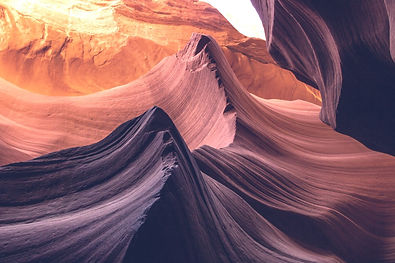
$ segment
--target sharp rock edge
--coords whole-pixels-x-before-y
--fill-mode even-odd
[[[328,258],[309,259],[318,262],[332,261],[359,262],[392,262],[395,249],[394,243],[395,232],[391,230],[395,224],[394,216],[392,208],[395,204],[395,196],[392,189],[395,185],[395,158],[389,155],[371,151],[350,137],[339,134],[319,121],[319,107],[300,101],[288,102],[261,100],[256,100],[241,88],[224,55],[214,40],[208,36],[203,42],[205,49],[215,64],[229,104],[236,115],[236,133],[232,144],[226,147],[215,149],[209,146],[202,146],[192,152],[202,172],[240,196],[259,214],[297,243],[312,252],[325,254]]]
[[[395,9],[394,1],[390,0],[371,1],[367,0],[346,2],[341,0],[330,1],[290,0],[251,0],[260,15],[264,25],[268,44],[268,50],[276,61],[283,67],[291,70],[301,80],[319,89],[323,99],[321,115],[321,119],[338,131],[351,136],[357,139],[372,149],[395,155],[395,120],[394,116],[395,108],[395,91],[394,87],[395,79],[394,41],[395,21],[394,17]]]
[[[186,145],[170,119],[160,108],[154,107],[143,115],[123,124],[102,141],[92,145],[64,150],[46,155],[27,162],[11,164],[0,168],[0,204],[2,212],[0,218],[0,262],[216,262],[283,262],[314,261],[329,262],[331,258],[305,250],[289,239],[258,214],[236,194],[214,180],[201,173]]]
[[[0,113],[0,130],[1,134],[0,147],[0,164],[4,164],[28,160],[46,153],[76,146],[91,144],[100,140],[122,123],[141,114],[148,109],[156,105],[164,109],[171,117],[190,149],[194,149],[202,145],[209,145],[215,147],[224,147],[230,144],[233,140],[235,132],[235,114],[230,107],[215,63],[206,50],[200,50],[199,46],[201,36],[196,34],[190,40],[186,47],[176,54],[164,59],[148,73],[139,79],[126,85],[85,96],[56,97],[34,94],[9,84],[0,81]]]
[[[156,262],[374,262],[393,262],[395,253],[394,213],[395,159],[391,156],[372,151],[351,138],[337,133],[318,120],[319,107],[302,101],[287,102],[256,99],[244,90],[231,69],[220,47],[211,37],[194,34],[189,45],[175,56],[163,61],[154,71],[166,64],[170,66],[181,64],[182,71],[175,67],[173,78],[195,91],[188,101],[193,102],[201,93],[210,94],[214,90],[222,90],[222,99],[228,104],[220,107],[220,117],[230,110],[235,118],[235,127],[230,140],[223,147],[203,146],[190,153],[176,132],[160,135],[162,130],[173,130],[170,119],[162,114],[148,125],[142,125],[143,116],[125,125],[136,126],[127,132],[132,139],[139,134],[143,137],[129,142],[109,143],[125,137],[119,134],[104,139],[105,143],[58,152],[26,163],[14,164],[0,168],[6,175],[0,176],[5,193],[14,194],[6,189],[6,180],[27,180],[27,184],[15,184],[15,191],[30,193],[38,192],[33,185],[36,178],[6,174],[29,165],[29,173],[42,164],[46,166],[41,177],[51,181],[43,191],[48,201],[38,202],[34,194],[19,195],[27,199],[1,206],[2,211],[13,209],[21,211],[18,217],[15,211],[5,214],[1,228],[9,237],[2,240],[2,248],[15,249],[16,253],[30,253],[37,256],[40,246],[33,246],[33,250],[17,249],[39,239],[18,238],[30,232],[24,231],[35,224],[54,218],[53,224],[43,224],[30,230],[31,235],[39,234],[53,242],[43,241],[43,245],[59,244],[54,251],[67,251],[65,255],[57,257],[57,261],[84,249],[89,255],[81,254],[81,261],[89,261],[96,250],[104,260],[108,254],[111,261]],[[80,162],[81,167],[74,176],[62,177],[55,173],[56,164],[63,158],[69,169],[74,169],[74,162]],[[96,174],[105,175],[107,171],[113,171],[112,178],[117,178],[118,171],[124,177],[114,182],[122,186],[113,188],[103,177],[96,182]],[[185,119],[175,122],[181,133],[196,122],[190,115],[185,115]],[[83,172],[89,170],[93,174],[92,181],[77,181],[78,187],[66,187],[79,177],[91,178]],[[112,234],[96,243],[96,231],[102,232],[109,228]],[[72,222],[57,231],[47,232],[55,224],[61,225],[65,222]],[[90,153],[84,157],[82,152],[90,147],[97,150],[98,155]],[[100,190],[91,192],[86,199],[73,197],[87,193],[96,187]],[[202,74],[194,76],[208,82],[190,82],[194,73]],[[220,132],[215,132],[210,141],[222,140]],[[159,82],[165,75],[162,71],[160,77],[144,80]],[[53,187],[64,178],[65,187]],[[103,216],[94,222],[90,213]],[[59,196],[60,191],[71,191],[69,195]],[[215,88],[199,89],[206,83]],[[190,105],[195,111],[200,112],[199,105]],[[173,142],[174,147],[165,147],[167,141]],[[103,197],[101,187],[110,192]],[[30,256],[23,254],[19,261],[23,261]],[[113,196],[120,197],[121,201],[113,202]],[[37,212],[40,218],[28,219]],[[59,203],[50,203],[53,196]],[[3,197],[2,204],[8,203],[7,198]],[[128,155],[131,159],[121,164]],[[122,204],[131,203],[123,210]],[[132,212],[128,209],[138,204]],[[207,127],[217,123],[213,120]],[[114,206],[121,206],[114,212]]]

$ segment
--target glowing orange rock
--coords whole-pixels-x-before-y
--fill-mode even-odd
[[[293,74],[276,66],[267,51],[263,40],[246,38],[234,29],[220,13],[208,4],[194,1],[126,1],[114,0],[110,1],[96,0],[83,1],[79,0],[68,1],[52,0],[17,1],[5,0],[0,5],[0,77],[21,87],[38,93],[50,95],[78,95],[87,94],[125,84],[136,79],[146,73],[163,58],[175,53],[185,45],[193,32],[205,33],[214,36],[224,50],[240,80],[249,91],[266,98],[301,99],[320,104],[319,93],[311,94],[313,89],[296,80]],[[250,77],[248,81],[246,75]]]

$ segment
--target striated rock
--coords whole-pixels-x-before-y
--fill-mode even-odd
[[[260,97],[268,99],[278,99],[289,100],[300,99],[321,105],[321,96],[319,91],[304,83],[298,80],[290,71],[279,68],[266,53],[266,43],[259,39],[248,38],[248,40],[236,45],[229,45],[223,49],[226,57],[237,77],[245,88],[250,92]]]
[[[23,262],[35,260],[58,261],[190,262],[393,262],[395,253],[395,217],[393,209],[395,202],[395,157],[370,150],[352,138],[338,133],[319,120],[320,106],[298,100],[292,102],[260,99],[243,89],[220,47],[211,37],[195,34],[185,48],[176,55],[166,59],[137,83],[145,83],[139,95],[114,97],[134,90],[121,87],[86,96],[53,98],[67,103],[60,115],[78,125],[84,120],[89,128],[100,122],[91,122],[83,115],[90,111],[103,118],[102,123],[115,122],[114,117],[99,115],[113,112],[122,113],[120,105],[125,102],[130,108],[139,102],[143,104],[143,96],[160,97],[148,87],[162,86],[165,91],[172,86],[182,86],[180,93],[166,94],[158,103],[166,98],[172,102],[164,105],[173,115],[175,126],[162,110],[154,108],[137,118],[122,125],[106,138],[96,144],[55,152],[30,161],[0,167],[0,235],[1,261]],[[48,97],[36,94],[34,113],[43,109]],[[197,137],[203,138],[209,143],[194,150],[191,155],[188,148],[201,142]],[[80,126],[69,134],[84,134],[84,127]],[[216,109],[215,100],[224,101],[224,108]],[[205,97],[206,104],[195,104],[201,96]],[[230,121],[232,129],[225,128],[224,119]],[[22,98],[27,91],[19,89],[19,97],[13,99]],[[99,105],[108,111],[101,112],[92,105]],[[61,124],[58,118],[54,114],[53,123]],[[39,145],[43,140],[38,137],[33,141]],[[18,115],[15,109],[8,119]],[[202,127],[211,127],[208,134]],[[189,138],[186,145],[181,137]],[[26,138],[24,145],[32,144]],[[45,137],[43,128],[41,138]]]
[[[274,59],[283,67],[294,72],[297,77],[320,90],[323,100],[321,115],[321,119],[332,127],[341,132],[352,136],[373,149],[388,153],[395,154],[395,146],[394,133],[395,129],[394,106],[395,93],[393,88],[395,81],[394,44],[394,19],[395,7],[392,1],[381,0],[377,1],[337,1],[252,0],[265,26],[269,50]]]
[[[70,147],[90,144],[102,139],[120,124],[143,113],[147,109],[156,105],[165,109],[173,120],[189,147],[193,149],[205,144],[215,147],[223,147],[232,142],[235,130],[235,113],[228,108],[223,85],[218,80],[216,65],[211,62],[208,53],[204,51],[204,41],[200,41],[200,35],[195,35],[187,46],[175,55],[166,58],[143,77],[129,84],[89,95],[57,97],[35,94],[5,82],[0,82],[0,132],[3,143],[11,149],[25,155],[26,159],[21,159],[19,155],[10,156],[5,153],[0,155],[0,164],[25,160],[50,152]]]
[[[0,77],[24,89],[47,95],[83,95],[129,83],[146,73],[162,59],[179,51],[187,42],[193,32],[198,32],[213,35],[225,50],[242,82],[252,93],[269,98],[302,99],[320,104],[319,98],[309,92],[313,89],[296,81],[293,74],[276,66],[265,49],[263,40],[246,38],[235,30],[217,10],[205,3],[180,0],[164,1],[88,0],[59,1],[47,0],[21,1],[6,0],[0,4]],[[242,76],[254,74],[256,70],[268,70],[261,77],[251,81]],[[278,84],[284,78],[287,82],[287,91],[273,88],[273,84]],[[275,80],[264,84],[265,79]]]
[[[123,124],[103,140],[93,145],[60,151],[23,163],[12,164],[0,168],[0,204],[2,211],[0,218],[0,260],[6,262],[46,261],[73,262],[251,262],[262,260],[266,262],[293,262],[297,259],[331,262],[331,257],[310,252],[293,242],[257,213],[241,198],[221,184],[201,173],[193,158],[169,117],[157,107],[141,116]]]

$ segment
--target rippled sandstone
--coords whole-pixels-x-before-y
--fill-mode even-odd
[[[363,1],[344,1],[340,0],[328,1],[293,0],[252,0],[264,24],[268,43],[268,49],[273,57],[281,66],[294,72],[297,77],[320,90],[323,99],[322,104],[321,119],[336,130],[354,137],[373,149],[395,155],[395,120],[394,116],[395,108],[395,92],[394,88],[395,78],[395,39],[394,35],[395,27],[395,5],[393,0]]]
[[[235,30],[217,10],[205,3],[194,1],[137,1],[115,0],[109,1],[95,0],[83,1],[79,0],[67,1],[40,0],[24,1],[4,0],[0,6],[0,30],[2,35],[0,42],[0,77],[22,88],[46,95],[78,95],[87,94],[125,84],[136,79],[146,73],[163,58],[175,53],[183,47],[193,32],[205,33],[214,36],[223,48],[235,71],[246,88],[253,93],[266,98],[301,99],[320,104],[320,94],[307,85],[296,80],[293,74],[276,66],[265,49],[265,41],[258,39],[246,38]],[[259,77],[249,78],[245,76],[253,76],[258,71],[263,72]]]
[[[44,152],[59,146],[60,141],[80,138],[93,141],[94,132],[109,135],[94,144],[57,151],[28,161],[10,164],[0,168],[0,262],[46,261],[110,262],[268,262],[272,263],[297,262],[349,262],[354,263],[395,262],[395,194],[395,157],[370,150],[354,139],[336,132],[319,120],[320,106],[302,101],[265,100],[252,95],[242,87],[218,44],[209,36],[194,34],[184,49],[163,61],[144,77],[126,86],[78,97],[22,96],[30,92],[20,89],[17,97],[8,97],[13,100],[33,98],[35,108],[23,120],[25,110],[15,106],[9,116],[9,124],[16,129],[27,129],[19,142],[23,146],[33,148],[45,144]],[[145,112],[150,103],[161,105],[169,114],[156,106]],[[133,119],[138,109],[145,113]],[[120,125],[123,117],[132,119]],[[36,124],[36,134],[29,127]],[[53,136],[50,141],[43,134]],[[11,139],[17,133],[9,133]]]

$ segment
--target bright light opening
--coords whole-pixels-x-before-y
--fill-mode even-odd
[[[210,4],[221,12],[221,13],[239,32],[249,37],[255,37],[265,39],[264,29],[261,21],[255,9],[252,4],[249,0],[199,0]]]

